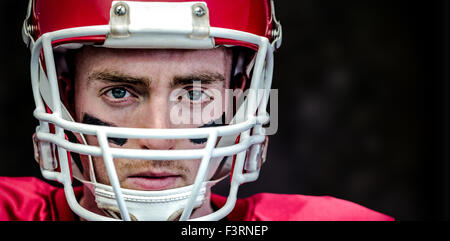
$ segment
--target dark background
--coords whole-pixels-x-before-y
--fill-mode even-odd
[[[277,0],[276,4],[278,17],[283,24],[283,45],[275,59],[274,88],[279,89],[279,133],[271,137],[267,163],[263,167],[259,181],[242,185],[239,195],[246,196],[259,192],[292,193],[310,195],[329,195],[352,201],[402,220],[449,220],[448,171],[448,1],[358,1],[302,0],[297,1]],[[0,176],[41,176],[33,157],[31,137],[37,123],[32,116],[34,106],[29,75],[29,53],[22,43],[20,31],[28,0],[2,1],[1,41],[0,134]],[[218,192],[223,193],[223,184],[217,187]]]

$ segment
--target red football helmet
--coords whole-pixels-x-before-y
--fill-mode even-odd
[[[102,0],[30,0],[28,14],[23,26],[23,39],[31,51],[31,70],[32,86],[36,108],[33,115],[40,121],[34,137],[36,159],[40,163],[43,176],[50,180],[55,180],[63,184],[69,205],[80,217],[89,220],[108,220],[115,218],[126,220],[171,220],[177,212],[180,220],[188,220],[194,208],[204,201],[206,189],[231,172],[230,192],[226,204],[217,211],[197,220],[218,220],[230,213],[234,206],[239,185],[257,179],[261,164],[264,159],[267,139],[263,124],[268,121],[267,105],[271,86],[273,66],[273,53],[281,44],[281,26],[275,17],[273,0],[214,0],[194,1],[172,0],[134,0],[124,1]],[[250,49],[252,53],[243,71],[249,80],[248,90],[264,90],[262,96],[249,92],[230,123],[220,127],[181,129],[144,129],[100,126],[78,123],[74,121],[61,101],[57,76],[58,71],[65,66],[60,57],[68,50],[80,48],[85,45],[109,48],[210,49],[222,46]],[[160,191],[140,191],[123,189],[119,185],[112,160],[116,157],[161,160],[202,159],[194,185],[186,187]],[[107,138],[152,138],[158,139],[207,138],[206,148],[198,150],[141,150],[110,148]],[[103,157],[112,185],[97,184],[92,166],[88,173],[90,180],[85,180],[75,160],[76,154]],[[100,215],[85,209],[76,201],[72,185],[73,176],[84,183],[95,196],[97,204],[103,208],[108,215]],[[70,132],[98,137],[99,146],[91,146],[86,143],[79,143],[70,139]]]

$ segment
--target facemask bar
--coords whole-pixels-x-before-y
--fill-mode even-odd
[[[192,211],[192,203],[205,177],[206,169],[211,158],[222,156],[228,156],[232,153],[238,153],[234,171],[230,195],[225,206],[215,213],[200,218],[200,220],[214,219],[225,216],[233,209],[236,199],[237,189],[240,184],[257,179],[255,173],[245,174],[239,173],[243,168],[247,147],[264,142],[264,135],[261,126],[267,120],[265,112],[268,96],[264,96],[260,106],[254,93],[249,93],[245,116],[247,117],[246,121],[229,126],[199,129],[166,129],[168,130],[106,127],[93,126],[67,121],[62,118],[60,98],[53,55],[52,42],[57,40],[85,36],[106,35],[110,29],[107,25],[67,29],[45,34],[37,40],[32,50],[31,67],[32,86],[36,109],[33,114],[39,121],[42,132],[38,132],[37,136],[40,140],[56,144],[60,160],[68,160],[67,150],[88,155],[103,156],[105,161],[109,166],[108,170],[123,218],[129,220],[118,183],[114,171],[113,157],[120,157],[159,160],[165,160],[169,158],[174,160],[202,158],[201,166],[194,185],[194,191],[182,216],[183,220],[189,218]],[[253,43],[259,46],[251,88],[258,89],[263,83],[266,90],[270,87],[273,66],[272,59],[273,48],[266,38],[238,31],[218,28],[211,28],[210,36],[231,39]],[[107,137],[124,138],[152,138],[169,139],[208,138],[207,148],[199,150],[173,150],[169,151],[151,150],[133,150],[132,154],[126,149],[109,148]],[[77,210],[80,216],[89,220],[110,220],[112,219],[95,214],[81,207],[76,200],[71,184],[69,163],[65,161],[60,161],[61,169],[60,173],[42,170],[44,177],[58,181],[64,185],[65,194],[72,209]],[[51,115],[45,112],[45,106],[39,91],[39,71],[41,50],[43,50],[48,78],[51,88],[51,97],[54,104]],[[65,141],[64,130],[97,136],[101,147],[86,146]],[[240,133],[241,137],[239,144],[220,148],[214,148],[215,141],[219,136],[224,137],[228,136],[237,137]],[[49,123],[53,123],[55,127],[55,134],[48,133]],[[250,136],[250,130],[253,126],[255,132],[260,135]],[[255,118],[255,112],[259,106],[258,116]],[[266,78],[265,83],[260,81],[262,77]]]

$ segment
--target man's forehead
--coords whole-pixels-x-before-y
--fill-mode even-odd
[[[136,73],[151,76],[162,74],[188,74],[194,72],[218,72],[227,77],[228,73],[231,72],[232,56],[231,50],[224,47],[205,50],[188,50],[166,49],[116,49],[96,47],[92,47],[88,46],[83,48],[76,56],[76,65],[77,71],[86,72],[98,71],[106,68],[112,70],[116,70],[121,72]]]
[[[219,48],[207,50],[177,50],[147,49],[113,49],[89,47],[85,47],[77,54],[77,72],[86,78],[90,83],[94,80],[133,80],[133,82],[145,82],[148,86],[155,81],[166,79],[167,85],[176,86],[184,82],[195,79],[200,80],[204,83],[210,83],[217,81],[228,83],[232,58],[231,51],[224,48]]]
[[[151,60],[152,59],[164,60],[189,59],[197,59],[201,61],[207,62],[207,59],[215,59],[219,60],[221,59],[225,60],[231,57],[231,50],[224,47],[222,47],[211,49],[194,50],[178,49],[120,49],[97,47],[86,46],[79,52],[78,56],[86,60],[92,58],[97,60],[101,59],[108,60],[112,60],[130,59],[130,58]]]

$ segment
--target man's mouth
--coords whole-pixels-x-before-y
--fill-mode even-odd
[[[126,186],[131,186],[132,189],[151,191],[163,190],[168,189],[174,188],[177,183],[177,181],[181,179],[181,175],[177,174],[169,173],[165,172],[157,173],[151,172],[153,173],[142,173],[129,176],[126,181],[128,185]]]

